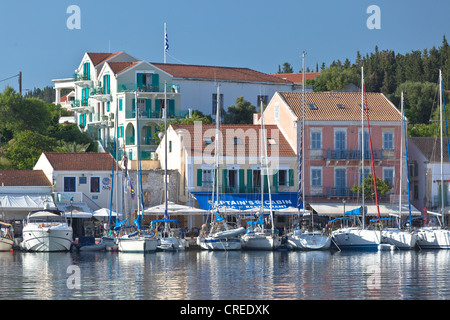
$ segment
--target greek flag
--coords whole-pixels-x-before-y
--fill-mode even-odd
[[[165,52],[168,52],[169,51],[168,36],[166,31],[165,36]]]

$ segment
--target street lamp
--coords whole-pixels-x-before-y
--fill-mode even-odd
[[[344,212],[344,217],[345,215],[345,205],[346,201],[344,197],[342,200]]]
[[[70,204],[71,214],[70,226],[74,225],[73,224],[72,211],[73,213],[73,196],[70,200]]]

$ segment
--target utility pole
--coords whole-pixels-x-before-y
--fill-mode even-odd
[[[19,86],[19,92],[22,96],[22,72],[19,72],[18,76]]]

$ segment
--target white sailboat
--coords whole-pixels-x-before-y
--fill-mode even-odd
[[[278,233],[275,232],[274,220],[271,195],[269,177],[267,146],[267,139],[265,133],[264,120],[263,105],[262,101],[260,106],[261,112],[260,146],[261,171],[260,169],[261,185],[261,200],[260,215],[258,221],[249,221],[248,224],[250,225],[246,232],[242,237],[243,245],[244,248],[250,250],[274,250],[281,246],[281,239]],[[265,178],[263,177],[267,177],[267,181],[269,201],[269,205],[270,229],[264,229],[264,190]]]
[[[312,212],[310,212],[311,224],[306,230],[302,230],[300,223],[300,221],[294,230],[288,234],[287,239],[288,244],[291,248],[299,250],[325,250],[330,248],[331,242],[331,234],[327,234],[320,230],[314,228],[314,216]],[[304,151],[305,139],[304,141],[305,119],[305,52],[303,52],[303,66],[302,107],[301,146],[301,148],[296,148],[298,151],[301,149],[301,160],[299,163],[298,169],[301,174],[302,179],[300,180],[301,185],[298,189],[302,191],[302,199],[303,209],[305,209],[305,195],[304,172],[304,162],[305,156]],[[299,217],[300,215],[300,206],[299,208]],[[300,201],[300,196],[298,200]]]
[[[416,230],[417,239],[417,243],[420,248],[425,249],[450,249],[450,230],[446,229],[445,224],[444,202],[443,177],[443,151],[444,153],[443,144],[443,111],[442,107],[443,97],[443,87],[442,74],[440,69],[439,73],[440,95],[440,142],[441,156],[440,160],[441,180],[441,213],[428,212],[436,216],[439,223],[439,226],[427,226],[420,228]]]
[[[361,172],[362,190],[362,225],[346,227],[341,228],[332,232],[333,243],[340,249],[374,250],[377,250],[381,242],[381,232],[378,230],[367,229],[365,225],[365,221],[364,176],[364,122],[364,109],[368,107],[364,100],[364,81],[363,66],[361,69],[361,100],[362,98],[361,107],[362,111],[361,128],[362,126],[361,135],[361,164],[362,168]],[[369,132],[369,140],[370,138],[370,130]]]
[[[0,251],[9,251],[12,249],[14,242],[14,233],[13,226],[10,224],[3,222],[0,221]]]
[[[206,224],[202,226],[202,230],[197,238],[197,243],[201,249],[208,250],[218,250],[222,251],[235,250],[240,250],[242,247],[242,240],[240,236],[246,231],[243,227],[231,228],[224,217],[222,217],[219,211],[219,186],[218,182],[219,172],[219,158],[220,150],[219,146],[221,142],[220,139],[220,130],[219,126],[220,120],[220,87],[218,84],[217,91],[216,125],[215,146],[215,171],[216,173],[214,178],[212,197],[212,201],[214,201],[214,205],[210,216],[211,220],[208,231]]]
[[[401,128],[405,141],[406,172],[407,178],[409,213],[409,225],[408,230],[404,229],[401,229],[402,211],[402,189],[403,157],[403,136],[401,141],[400,150],[401,156],[400,161],[400,165],[399,208],[399,213],[395,216],[398,221],[398,228],[384,228],[381,232],[382,237],[381,240],[382,244],[392,245],[398,249],[412,249],[416,246],[417,236],[412,232],[411,207],[409,185],[409,173],[407,145],[406,125],[404,115],[404,108],[403,91],[401,94],[401,116],[402,120]]]
[[[141,171],[140,152],[140,148],[139,121],[138,123],[139,114],[137,107],[137,92],[135,92],[136,109],[137,145],[138,146],[137,151],[137,176],[138,180],[137,187],[137,217],[134,222],[137,230],[128,234],[123,235],[117,239],[118,248],[120,252],[129,252],[140,253],[155,252],[160,241],[151,234],[147,234],[143,229],[143,212],[142,189]]]
[[[163,219],[160,219],[152,221],[152,229],[156,229],[156,237],[159,241],[157,248],[158,251],[172,251],[185,250],[188,246],[188,242],[178,234],[174,232],[171,227],[171,223],[179,224],[177,220],[169,219],[168,208],[168,190],[167,167],[168,162],[167,155],[168,139],[166,135],[164,140],[165,160],[165,170],[164,179],[165,177],[164,192],[164,214]],[[164,117],[165,135],[167,132],[167,109],[168,108],[164,107]],[[167,102],[167,93],[166,91],[167,83],[165,83],[164,100],[165,101],[164,106],[166,106]],[[158,230],[159,224],[163,224],[163,229],[159,233]]]

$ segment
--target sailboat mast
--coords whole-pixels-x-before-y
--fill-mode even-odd
[[[412,217],[411,208],[410,189],[409,170],[408,153],[407,144],[408,146],[407,139],[406,116],[405,118],[403,115],[403,91],[402,93],[402,122],[404,130],[405,145],[406,165],[407,186],[408,198],[409,219],[409,226],[410,232],[412,229]],[[400,218],[401,220],[401,215]]]
[[[365,143],[364,136],[364,91],[363,93],[364,87],[364,71],[362,66],[361,69],[361,174],[360,174],[362,185],[362,225],[364,229],[365,227],[365,191],[364,176],[365,178],[364,169],[364,147]]]
[[[265,164],[264,162],[265,170],[265,176],[267,176],[268,186],[269,208],[270,212],[271,224],[271,232],[273,236],[275,231],[274,228],[274,221],[272,203],[271,198],[271,194],[269,176],[268,156],[267,147],[267,140],[264,122],[264,117],[262,99],[260,103],[261,104],[261,108],[260,106],[261,112],[261,151],[264,145],[265,155]],[[263,187],[264,183],[262,183],[261,188],[261,194],[262,198],[261,209],[262,210],[261,214],[263,214],[264,210],[263,193]]]
[[[218,85],[217,88],[217,97],[216,118],[216,127],[215,148],[215,155],[216,159],[215,163],[216,169],[216,196],[215,207],[218,212],[219,208],[219,199],[218,201],[219,195],[219,148],[220,126],[219,127],[220,120],[220,85]]]
[[[443,122],[443,118],[442,97],[442,73],[440,69],[439,71],[439,83],[440,91],[439,89],[440,105],[440,143],[441,153],[440,157],[441,185],[441,213],[443,217],[444,211],[444,193],[443,172]]]
[[[304,212],[305,212],[305,187],[304,176],[305,172],[304,168],[305,168],[304,164],[305,160],[305,155],[304,151],[305,147],[305,96],[305,51],[303,51],[302,68],[302,127],[301,131],[302,133],[301,137],[302,141],[302,151],[301,149],[302,157],[301,155],[302,160],[301,164],[302,176],[301,186],[302,190],[302,204]],[[313,215],[311,212],[311,226],[313,226]]]
[[[400,142],[400,167],[399,188],[399,221],[401,221],[402,215],[402,194],[403,164],[403,140],[401,137]],[[403,90],[401,93],[401,136],[403,135],[404,119],[404,113],[403,106],[404,108],[403,101]]]

